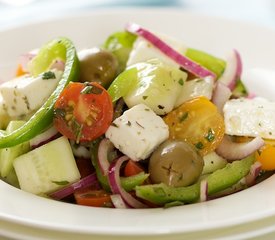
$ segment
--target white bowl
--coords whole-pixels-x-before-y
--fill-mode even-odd
[[[207,202],[166,209],[126,210],[87,207],[64,203],[39,197],[16,189],[0,181],[0,235],[22,239],[93,239],[139,239],[142,235],[143,239],[206,239],[238,239],[261,235],[274,231],[275,213],[275,177],[271,177],[262,183],[236,194]],[[78,49],[100,45],[110,33],[123,29],[126,22],[133,21],[146,27],[178,38],[192,47],[207,51],[221,57],[232,48],[238,49],[243,58],[245,69],[256,67],[263,67],[270,68],[274,67],[275,49],[275,31],[248,24],[199,15],[188,12],[175,10],[131,9],[120,10],[92,12],[88,14],[32,24],[0,32],[0,78],[9,78],[13,72],[9,71],[16,65],[17,57],[21,54],[38,47],[52,38],[59,36],[66,36],[72,39]],[[274,90],[269,88],[266,81],[266,96],[272,96]]]

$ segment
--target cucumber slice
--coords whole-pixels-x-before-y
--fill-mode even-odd
[[[33,150],[25,154],[20,156],[14,160],[14,168],[18,178],[20,187],[22,190],[30,192],[39,195],[43,195],[57,190],[62,188],[67,185],[77,181],[80,179],[80,174],[76,164],[70,144],[67,138],[61,137]]]
[[[211,152],[203,157],[204,162],[204,166],[203,170],[202,175],[207,174],[213,173],[213,172],[226,166],[228,162],[227,161],[227,160],[221,157],[214,152]]]
[[[29,143],[30,142],[26,142],[21,144],[20,144],[13,147],[1,149],[0,156],[0,170],[1,176],[2,178],[6,178],[10,173],[13,168],[13,162],[15,158],[29,151],[30,148]],[[11,121],[8,125],[6,131],[7,135],[8,134],[14,131],[20,127],[26,122],[24,121]]]

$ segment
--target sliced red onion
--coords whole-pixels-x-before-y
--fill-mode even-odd
[[[34,149],[43,145],[55,139],[59,136],[59,133],[54,126],[53,126],[48,129],[35,137],[34,138],[30,140],[30,145],[31,149]]]
[[[200,202],[203,202],[208,200],[208,184],[207,180],[202,180],[200,183]]]
[[[28,68],[28,64],[36,55],[36,53],[29,52],[29,53],[22,54],[19,58],[19,63],[21,66],[24,72],[29,72]]]
[[[227,62],[226,67],[223,74],[222,75],[219,79],[219,81],[223,83],[227,86],[228,86],[230,90],[233,90],[235,87],[237,83],[237,80],[241,78],[240,77],[242,73],[242,62],[241,57],[239,53],[236,49],[233,49],[229,54],[227,58]]]
[[[249,173],[245,178],[245,182],[247,186],[251,186],[255,184],[256,180],[256,179],[258,176],[262,168],[261,169],[262,165],[260,162],[256,161],[255,163],[251,165]]]
[[[249,93],[247,97],[248,99],[252,99],[258,96],[254,93]]]
[[[61,189],[49,194],[50,197],[57,200],[60,200],[74,193],[74,191],[81,188],[85,188],[90,186],[97,185],[98,183],[96,173],[93,173],[79,180],[79,181],[69,185]]]
[[[113,204],[115,207],[116,208],[124,209],[128,208],[128,207],[123,200],[121,196],[122,195],[116,194],[114,194],[110,196]]]
[[[101,141],[99,145],[98,152],[98,159],[100,168],[103,175],[106,176],[108,173],[110,164],[108,160],[108,154],[112,151],[114,150],[114,146],[112,142],[108,139],[106,138],[102,140]]]
[[[223,140],[222,141],[215,151],[216,151],[217,154],[226,159],[230,162],[235,160],[239,160],[244,158],[248,156],[260,148],[265,144],[264,140],[260,137],[255,138],[249,142],[241,143],[237,143],[230,140],[228,136],[224,136]]]
[[[51,65],[51,69],[56,69],[62,71],[64,71],[65,65],[64,61],[60,60],[55,60],[53,64]]]
[[[144,204],[135,198],[130,194],[123,189],[121,185],[120,178],[120,170],[121,166],[125,161],[129,160],[129,157],[125,156],[123,156],[119,158],[111,163],[108,176],[111,189],[114,194],[118,194],[121,195],[122,198],[126,205],[127,205],[132,208],[147,208],[148,206]]]
[[[225,85],[222,83],[218,81],[214,90],[213,96],[212,97],[212,101],[217,107],[220,113],[223,113],[223,109],[224,105],[229,99],[232,93],[230,89]]]
[[[215,80],[216,79],[216,75],[212,72],[193,61],[188,58],[185,56],[179,53],[167,44],[154,34],[151,32],[134,23],[130,23],[126,25],[126,30],[132,33],[142,37],[145,39],[157,48],[163,53],[177,63],[184,69],[198,77],[203,78],[208,76],[212,76]]]

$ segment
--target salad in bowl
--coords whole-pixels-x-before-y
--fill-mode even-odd
[[[275,103],[248,92],[242,81],[242,58],[237,49],[232,49],[224,60],[198,49],[194,49],[169,36],[146,29],[134,23],[128,23],[123,31],[113,33],[104,40],[101,46],[93,46],[88,49],[76,49],[70,39],[62,37],[51,40],[39,49],[32,50],[20,57],[15,78],[0,85],[0,123],[1,127],[0,144],[0,174],[2,180],[25,191],[47,198],[94,207],[127,208],[145,208],[170,207],[210,200],[240,191],[254,185],[273,174],[275,167],[275,130],[274,107]]]

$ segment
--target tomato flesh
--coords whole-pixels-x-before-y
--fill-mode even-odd
[[[86,189],[80,189],[75,191],[74,194],[75,199],[77,204],[81,205],[97,207],[111,207],[113,206],[111,198],[109,193],[108,193],[103,190],[95,190],[88,188],[84,188]]]
[[[212,151],[218,146],[222,139],[224,135],[225,129],[224,121],[222,115],[218,111],[217,107],[210,101],[204,97],[197,97],[184,103],[176,109],[169,113],[164,117],[164,120],[169,127],[169,137],[172,139],[180,139],[186,141],[191,144],[195,146],[200,153],[203,156]]]
[[[255,159],[261,163],[261,168],[264,170],[270,171],[271,170],[275,170],[275,142],[273,143],[266,143],[260,150],[256,151],[255,157],[257,158]]]
[[[134,161],[130,159],[127,163],[125,167],[124,172],[125,177],[133,176],[134,175],[138,174],[145,171],[144,170],[140,165],[141,164],[139,164]]]
[[[74,83],[69,84],[60,95],[55,104],[54,111],[54,124],[59,132],[68,138],[76,141],[77,142],[94,140],[106,132],[112,121],[113,117],[113,107],[111,99],[108,93],[102,86],[97,83]]]

